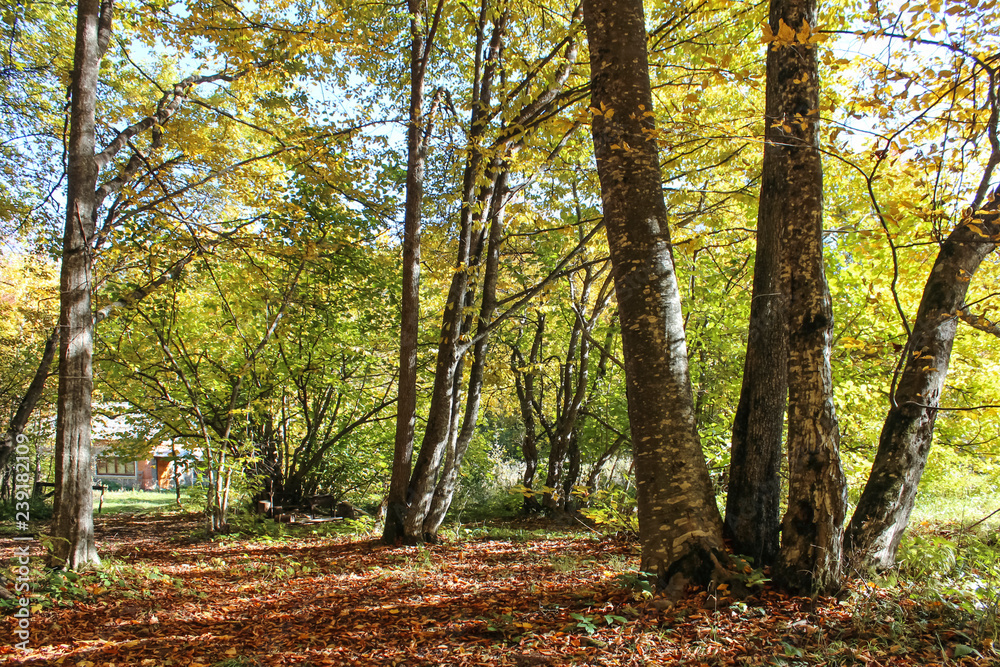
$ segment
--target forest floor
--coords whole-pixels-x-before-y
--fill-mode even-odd
[[[855,582],[838,597],[814,599],[787,597],[765,585],[743,602],[692,591],[678,606],[663,610],[632,587],[637,560],[634,543],[532,522],[465,526],[460,539],[428,547],[384,546],[371,537],[308,535],[207,540],[196,536],[200,523],[195,515],[176,513],[153,515],[113,515],[98,519],[98,540],[105,567],[74,580],[43,573],[41,545],[33,541],[31,575],[35,577],[29,651],[14,648],[12,609],[3,610],[7,639],[0,647],[0,660],[6,665],[243,667],[279,665],[788,665],[986,665],[1000,662],[987,630],[956,606],[907,593],[905,586],[883,587]],[[15,542],[0,538],[0,555],[11,564]]]

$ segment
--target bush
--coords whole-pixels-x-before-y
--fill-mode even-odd
[[[996,639],[1000,633],[998,614],[1000,610],[1000,549],[995,535],[980,535],[972,533],[963,533],[956,539],[935,535],[915,535],[906,539],[899,550],[900,575],[913,582],[914,596],[930,601],[942,611],[971,622],[980,638]]]
[[[51,499],[44,499],[39,496],[31,496],[28,501],[28,514],[31,521],[46,521],[52,518],[53,512]],[[11,500],[0,503],[0,520],[7,522],[15,521],[18,512],[24,512],[23,507],[19,510],[17,507],[17,501]]]
[[[593,493],[587,493],[583,489],[573,492],[586,500],[589,506],[581,511],[583,515],[592,521],[604,532],[612,534],[619,534],[633,538],[638,538],[638,519],[636,511],[635,489],[627,490],[619,486],[613,486]]]

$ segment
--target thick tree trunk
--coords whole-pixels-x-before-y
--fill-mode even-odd
[[[592,106],[601,112],[594,114],[592,128],[621,323],[631,432],[635,450],[638,493],[638,513],[642,551],[640,569],[655,576],[657,586],[678,597],[688,581],[708,584],[725,558],[720,519],[695,424],[679,289],[673,264],[654,131],[642,0],[585,0],[584,17],[590,45]]]
[[[840,586],[842,537],[846,503],[846,482],[839,458],[839,431],[834,408],[830,356],[833,328],[832,305],[823,265],[822,192],[822,167],[818,144],[819,84],[815,44],[774,42],[769,48],[778,53],[769,59],[768,86],[775,85],[778,107],[766,121],[781,128],[772,145],[781,169],[770,185],[778,189],[787,213],[782,236],[781,284],[788,286],[788,366],[789,404],[788,427],[789,486],[788,509],[782,524],[782,544],[775,578],[789,589],[803,593],[831,592]],[[770,25],[777,36],[781,20],[799,34],[804,25],[815,25],[815,0],[771,0]]]
[[[879,445],[871,473],[847,530],[844,543],[848,561],[856,566],[883,569],[893,567],[899,543],[914,505],[919,482],[930,450],[937,411],[945,381],[960,313],[965,307],[965,297],[970,282],[984,258],[995,249],[1000,233],[999,200],[994,196],[980,212],[963,220],[944,242],[926,283],[922,298],[904,354],[905,361],[879,441]]]
[[[91,304],[91,240],[95,232],[96,199],[98,168],[95,158],[95,116],[99,63],[109,38],[112,7],[110,0],[79,0],[73,80],[71,87],[70,131],[67,176],[68,196],[60,285],[60,358],[55,457],[55,476],[56,490],[54,504],[52,565],[70,569],[99,563],[93,531],[91,426],[93,323]]]
[[[783,83],[778,79],[783,58],[796,56],[794,52],[771,48],[768,44],[763,166],[757,225],[757,239],[747,347],[740,397],[734,420],[725,522],[725,532],[732,541],[735,552],[752,558],[757,567],[774,563],[779,547],[781,484],[779,478],[787,391],[786,363],[787,345],[786,287],[781,280],[781,232],[792,209],[782,188],[787,169],[789,152],[783,145],[784,129],[774,120],[783,118]]]
[[[423,0],[408,0],[411,17],[411,88],[407,145],[408,153],[404,218],[399,375],[397,412],[393,464],[382,539],[390,544],[404,535],[403,523],[407,506],[407,489],[411,472],[416,415],[417,349],[419,321],[420,251],[421,220],[426,151],[423,110],[425,78],[431,41],[424,33],[423,18]]]

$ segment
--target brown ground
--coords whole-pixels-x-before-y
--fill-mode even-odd
[[[34,602],[42,604],[31,617],[31,651],[16,650],[11,639],[0,644],[0,655],[7,665],[250,667],[260,665],[817,665],[998,664],[991,642],[948,607],[914,602],[894,591],[857,585],[838,599],[789,598],[767,588],[743,603],[694,592],[676,608],[663,611],[622,585],[621,573],[637,566],[633,545],[586,534],[545,538],[524,533],[514,539],[475,538],[431,547],[386,547],[368,538],[303,537],[272,541],[192,539],[201,522],[189,515],[111,516],[99,520],[98,534],[105,570],[57,588],[44,588],[40,546],[34,542]],[[0,539],[0,556],[10,558],[14,542]],[[3,619],[12,630],[16,619]]]

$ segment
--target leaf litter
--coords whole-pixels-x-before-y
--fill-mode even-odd
[[[100,523],[99,542],[106,565],[103,571],[82,575],[65,595],[53,588],[35,591],[29,651],[16,650],[12,639],[0,649],[5,664],[92,667],[245,667],[257,666],[422,665],[696,665],[957,665],[998,664],[992,641],[927,603],[918,603],[895,591],[856,583],[837,598],[793,598],[765,586],[745,600],[732,600],[725,592],[692,591],[677,605],[664,608],[632,587],[638,562],[634,543],[582,533],[545,535],[538,522],[523,524],[514,539],[481,535],[433,546],[385,546],[375,539],[307,536],[265,541],[245,539],[198,541],[189,537],[199,524],[191,515],[109,517]],[[42,580],[41,548],[36,545],[32,573]],[[11,563],[14,542],[0,539],[0,553]],[[5,620],[12,633],[16,620],[9,613]]]

